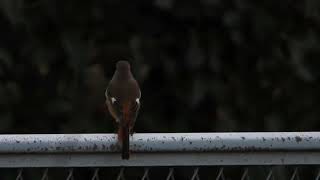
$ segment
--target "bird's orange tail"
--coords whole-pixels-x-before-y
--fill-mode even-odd
[[[120,142],[122,142],[122,159],[129,159],[129,128],[127,127],[120,127],[119,130],[118,134]]]

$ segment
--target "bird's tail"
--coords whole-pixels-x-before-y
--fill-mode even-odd
[[[121,136],[122,142],[122,159],[129,159],[129,128],[125,126],[126,127],[120,127],[119,130],[120,131],[119,134]]]

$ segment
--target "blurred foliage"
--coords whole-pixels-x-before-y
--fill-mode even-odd
[[[320,126],[318,109],[320,105],[319,95],[320,61],[316,60],[320,53],[319,23],[320,17],[320,2],[315,0],[305,1],[285,0],[281,1],[269,0],[258,1],[250,0],[204,0],[200,1],[182,0],[144,0],[135,2],[127,0],[98,0],[88,1],[78,0],[56,1],[34,0],[1,0],[0,28],[0,107],[1,133],[69,133],[92,132],[113,132],[114,128],[104,104],[104,91],[114,71],[116,61],[126,59],[131,61],[134,73],[142,87],[142,107],[136,126],[136,132],[256,131],[283,131],[318,130]]]

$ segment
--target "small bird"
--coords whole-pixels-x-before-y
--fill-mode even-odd
[[[116,65],[116,70],[105,92],[106,100],[106,104],[111,115],[115,120],[118,126],[118,140],[122,145],[122,159],[129,159],[129,134],[133,135],[133,128],[140,108],[140,104],[141,92],[138,84],[131,72],[129,62],[125,61],[118,61]]]

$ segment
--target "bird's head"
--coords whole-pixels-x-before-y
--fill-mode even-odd
[[[130,65],[128,61],[121,60],[123,61],[118,61],[116,65],[117,70],[122,71],[130,71]]]

